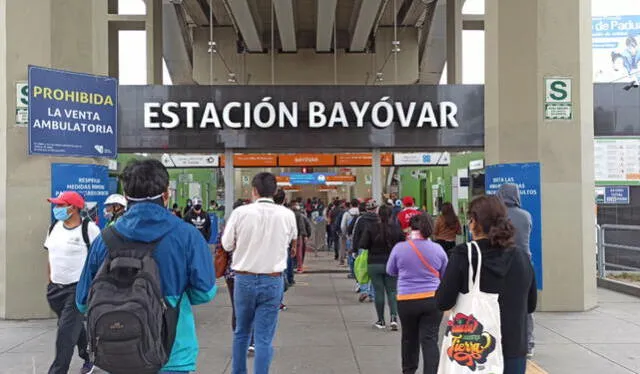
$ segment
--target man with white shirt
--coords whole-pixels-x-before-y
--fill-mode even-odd
[[[90,245],[100,233],[100,229],[90,220],[81,218],[80,211],[84,208],[85,202],[81,195],[73,191],[65,191],[55,198],[48,198],[49,202],[54,205],[53,211],[56,222],[51,228],[44,244],[44,248],[48,251],[49,265],[49,283],[47,287],[47,299],[50,306],[58,318],[55,357],[54,361],[49,370],[49,374],[64,374],[68,372],[76,345],[79,356],[85,361],[80,373],[87,374],[93,372],[94,367],[89,357],[87,336],[83,321],[83,317],[75,304],[76,287],[81,275],[88,253]]]
[[[272,342],[275,335],[280,304],[283,296],[284,288],[282,273],[286,270],[290,244],[293,252],[296,247],[297,230],[295,217],[292,211],[274,203],[273,197],[277,190],[276,177],[270,173],[259,173],[253,178],[252,185],[253,204],[244,205],[234,210],[228,220],[222,239],[223,249],[233,253],[232,269],[235,273],[234,304],[236,315],[236,328],[234,332],[232,363],[232,374],[247,374],[246,352],[249,346],[249,340],[253,329],[256,349],[254,366],[256,374],[268,374],[273,354]]]

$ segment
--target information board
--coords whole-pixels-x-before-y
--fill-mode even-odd
[[[538,289],[542,289],[543,285],[542,246],[541,192],[540,163],[518,163],[514,164],[505,164],[491,165],[486,167],[486,175],[485,177],[487,194],[495,194],[503,183],[517,184],[520,192],[522,208],[530,213],[532,221],[532,229],[530,239],[530,247],[536,278]]]
[[[615,205],[626,205],[630,204],[630,190],[629,186],[608,186],[604,187],[596,187],[596,204]]]
[[[79,164],[53,163],[51,166],[51,196],[58,196],[61,192],[68,191],[73,191],[77,192],[83,196],[85,200],[86,214],[102,228],[106,223],[103,214],[104,202],[110,193],[110,180],[107,167],[99,165]]]
[[[624,138],[594,138],[594,147],[595,179],[597,185],[640,185],[640,137],[626,137]]]

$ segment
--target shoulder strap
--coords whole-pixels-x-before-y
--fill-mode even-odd
[[[84,218],[82,222],[81,232],[82,234],[83,240],[88,249],[90,249],[91,244],[88,232],[88,226],[90,222],[90,218]]]
[[[49,236],[57,224],[58,222],[59,221],[54,221],[56,222],[53,222],[50,226],[48,230],[48,231]]]
[[[467,243],[468,255],[469,268],[468,269],[469,274],[468,277],[468,291],[480,292],[480,278],[482,263],[482,256],[481,251],[476,241],[472,241]],[[476,276],[475,283],[473,275],[474,273],[472,258],[472,254],[475,249],[478,259],[477,267],[475,272]]]
[[[440,278],[440,273],[432,267],[430,263],[426,260],[415,244],[412,240],[408,240],[408,242],[412,249],[416,254],[427,269],[437,277]]]

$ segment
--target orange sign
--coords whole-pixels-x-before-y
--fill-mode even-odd
[[[356,177],[351,175],[336,175],[334,176],[326,176],[326,182],[327,184],[332,183],[352,183],[356,181]]]
[[[234,167],[277,167],[278,157],[277,155],[269,154],[234,154]],[[224,156],[221,156],[220,161],[221,167],[224,167],[225,163],[225,159]]]
[[[290,182],[290,177],[286,176],[276,176],[276,180],[278,184],[289,184]]]
[[[372,153],[352,153],[350,154],[340,154],[336,155],[336,166],[372,166]],[[391,153],[381,153],[381,166],[393,166],[393,157]]]
[[[317,166],[335,166],[335,156],[332,154],[284,154],[279,156],[279,166],[284,167],[295,167],[310,166],[308,167]]]

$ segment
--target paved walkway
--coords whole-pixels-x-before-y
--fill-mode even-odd
[[[298,284],[286,294],[289,310],[281,314],[272,373],[333,374],[387,374],[400,372],[400,333],[374,330],[370,325],[374,320],[374,306],[357,302],[351,281],[343,274],[313,274],[298,275]],[[536,363],[551,374],[613,374],[640,373],[640,321],[637,317],[640,311],[640,300],[600,289],[600,307],[587,313],[537,313],[537,336]],[[55,320],[25,321],[0,321],[0,374],[45,373],[52,359],[55,335]],[[229,373],[231,350],[230,306],[226,289],[222,286],[214,302],[197,309],[198,330],[201,348],[198,373],[216,374]],[[310,263],[310,270],[337,269],[332,260],[323,256]],[[71,373],[77,372],[80,362],[75,360]]]

